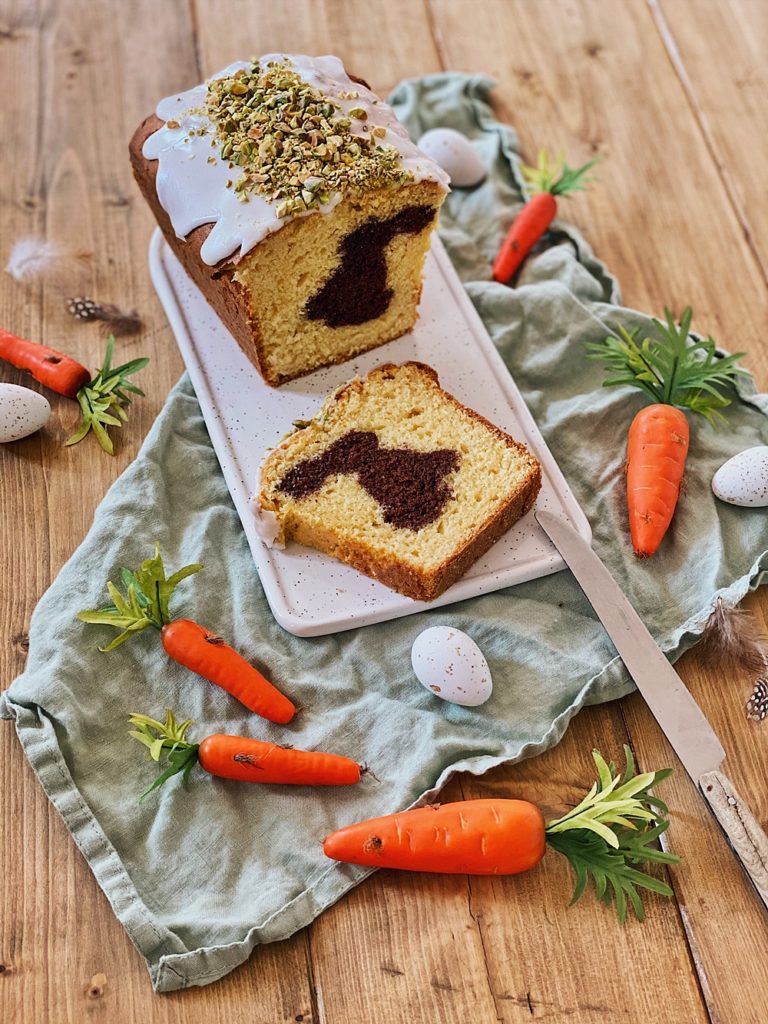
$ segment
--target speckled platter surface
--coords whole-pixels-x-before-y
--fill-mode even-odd
[[[430,606],[403,596],[322,553],[291,543],[283,551],[266,547],[259,538],[250,501],[265,452],[276,445],[298,419],[312,418],[329,392],[353,376],[363,376],[380,363],[415,359],[432,365],[439,374],[441,386],[529,447],[543,464],[543,483],[537,506],[563,515],[587,539],[591,528],[557,466],[514,383],[467,296],[439,240],[435,236],[428,259],[419,319],[414,331],[397,340],[340,365],[324,369],[276,389],[267,386],[156,231],[150,245],[149,263],[152,279],[167,314],[201,406],[208,430],[247,538],[272,612],[282,627],[298,636],[318,636],[416,613],[428,607],[443,606],[558,571],[565,565],[529,512],[459,581]]]

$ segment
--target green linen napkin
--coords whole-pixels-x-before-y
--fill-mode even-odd
[[[313,640],[294,638],[275,624],[187,377],[173,391],[136,460],[108,492],[85,540],[40,602],[31,620],[28,668],[6,691],[0,712],[13,719],[26,754],[148,967],[156,989],[164,991],[215,981],[246,959],[254,945],[288,937],[364,878],[368,871],[326,861],[319,842],[329,831],[355,820],[404,808],[440,788],[457,770],[477,773],[533,755],[559,742],[572,716],[584,705],[616,698],[633,688],[610,643],[569,572],[412,617]],[[594,544],[671,658],[693,644],[718,594],[735,603],[764,577],[768,544],[768,520],[763,511],[724,506],[713,498],[708,482],[719,463],[740,449],[768,441],[768,400],[747,384],[730,414],[730,429],[718,432],[693,418],[687,488],[668,538],[652,561],[636,562],[628,543],[622,471],[626,428],[644,399],[630,390],[601,390],[602,370],[584,358],[584,345],[620,322],[648,327],[647,317],[619,307],[618,286],[575,231],[559,223],[560,243],[528,261],[515,289],[492,283],[488,267],[521,196],[515,133],[492,118],[489,79],[448,74],[403,83],[393,95],[394,106],[415,136],[431,126],[452,126],[470,135],[490,172],[482,187],[449,195],[442,217],[441,234],[481,316],[594,528]],[[108,655],[97,652],[111,632],[75,621],[75,611],[103,603],[105,578],[148,557],[157,539],[171,569],[196,560],[206,569],[180,586],[174,607],[224,635],[306,709],[284,728],[257,719],[228,695],[167,660],[156,634],[144,633]],[[155,767],[127,735],[127,715],[136,709],[160,717],[167,706],[196,721],[195,737],[220,730],[334,751],[368,762],[377,777],[338,791],[252,786],[213,779],[196,768],[187,791],[175,780],[139,805],[136,797],[154,777]],[[451,623],[474,637],[490,662],[495,688],[487,705],[469,710],[443,703],[417,684],[410,667],[410,646],[422,628]]]

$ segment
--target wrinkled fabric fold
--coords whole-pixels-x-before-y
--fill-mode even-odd
[[[558,742],[579,708],[625,695],[633,686],[587,601],[568,571],[463,603],[334,636],[300,640],[282,630],[272,618],[189,381],[185,376],[173,390],[135,461],[108,491],[83,542],[39,603],[31,619],[28,665],[0,700],[0,715],[12,718],[27,756],[149,969],[155,989],[165,991],[216,981],[245,960],[255,945],[284,938],[304,926],[366,876],[367,870],[327,862],[320,840],[338,826],[426,801],[457,771],[480,772],[539,753]],[[495,121],[489,99],[492,84],[486,77],[445,74],[402,83],[391,100],[415,138],[430,127],[451,126],[470,135],[490,174],[476,190],[453,190],[442,211],[441,236],[470,296],[594,529],[594,545],[671,659],[694,644],[718,594],[733,604],[764,579],[768,557],[768,519],[762,509],[739,509],[714,500],[709,486],[713,472],[726,458],[745,447],[768,443],[768,400],[746,380],[723,431],[691,418],[691,446],[686,487],[670,533],[654,559],[638,562],[629,547],[623,477],[626,430],[644,398],[630,389],[602,389],[602,369],[584,357],[584,346],[622,323],[647,329],[649,317],[621,307],[617,283],[575,230],[556,220],[545,248],[527,261],[514,288],[491,281],[489,266],[522,195],[514,130]],[[157,539],[169,568],[200,560],[206,568],[180,586],[171,608],[221,633],[304,709],[287,728],[260,721],[226,694],[166,659],[154,630],[141,634],[110,654],[98,653],[109,631],[75,621],[75,611],[105,602],[104,580],[148,557]],[[193,739],[218,730],[346,754],[371,766],[376,777],[340,791],[251,786],[213,779],[196,769],[186,790],[175,780],[139,805],[137,795],[150,783],[156,768],[127,735],[127,715],[137,710],[161,717],[166,707],[194,720]],[[410,646],[422,628],[446,623],[470,633],[487,657],[495,683],[492,698],[478,709],[442,703],[417,684],[410,666]]]

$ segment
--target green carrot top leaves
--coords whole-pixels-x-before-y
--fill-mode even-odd
[[[565,816],[549,823],[547,827],[549,835],[577,829],[586,829],[600,836],[608,845],[618,848],[619,841],[611,826],[616,825],[633,828],[635,820],[646,822],[656,818],[653,806],[667,810],[664,804],[648,795],[649,788],[670,775],[671,769],[634,776],[634,760],[630,749],[626,746],[627,766],[623,777],[617,774],[614,763],[608,765],[598,751],[592,751],[598,773],[598,780],[579,804]]]
[[[618,329],[619,337],[609,336],[603,342],[587,344],[588,357],[603,361],[610,376],[604,381],[603,386],[631,385],[643,390],[655,402],[689,409],[702,415],[712,424],[723,423],[726,419],[721,410],[730,405],[732,400],[722,389],[735,384],[740,375],[747,375],[747,371],[736,365],[745,353],[722,356],[718,355],[713,337],[695,340],[690,335],[692,308],[687,306],[677,326],[673,314],[665,308],[665,324],[653,319],[658,337],[640,337],[640,328],[629,331],[621,324]]]
[[[114,336],[110,335],[108,339],[104,363],[93,379],[79,389],[76,396],[81,409],[82,419],[80,427],[64,444],[71,445],[78,443],[92,430],[103,450],[114,455],[114,447],[107,430],[109,426],[120,427],[128,418],[126,408],[131,402],[130,394],[143,396],[144,392],[127,379],[145,367],[149,361],[148,357],[141,357],[112,368]]]
[[[148,748],[151,758],[158,763],[163,755],[168,759],[168,766],[140,796],[140,801],[174,775],[182,773],[182,785],[186,786],[191,771],[198,759],[199,745],[186,740],[186,733],[192,723],[191,718],[178,724],[173,713],[169,708],[164,723],[142,714],[136,713],[130,715],[129,722],[135,728],[128,732],[130,736]]]
[[[597,163],[599,158],[594,159],[578,168],[571,168],[561,157],[551,164],[549,155],[545,149],[539,149],[536,168],[522,163],[521,168],[529,193],[546,192],[556,196],[564,196],[576,191],[583,191],[591,180],[585,175]]]
[[[576,883],[571,902],[576,902],[584,892],[591,876],[598,898],[608,906],[614,900],[619,920],[626,921],[628,903],[640,921],[644,915],[638,887],[671,897],[672,892],[667,884],[635,867],[639,863],[676,863],[681,858],[651,846],[669,827],[668,807],[648,791],[672,773],[670,769],[636,775],[632,751],[625,745],[626,768],[622,777],[613,763],[607,764],[598,751],[592,751],[599,778],[578,806],[562,817],[546,824],[546,836],[548,844],[567,857],[576,875]]]
[[[125,591],[124,595],[110,580],[106,585],[113,602],[101,608],[80,611],[76,617],[85,623],[110,625],[120,630],[120,634],[105,647],[99,649],[105,652],[113,650],[136,633],[150,626],[160,629],[171,620],[169,609],[169,601],[177,585],[186,578],[202,569],[202,565],[194,563],[183,567],[167,578],[158,544],[153,557],[144,561],[139,569],[134,572],[126,568],[121,569],[120,577]]]

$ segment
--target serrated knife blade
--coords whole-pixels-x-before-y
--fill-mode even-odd
[[[535,518],[558,550],[592,605],[644,699],[686,770],[705,799],[766,908],[768,904],[768,839],[760,824],[720,767],[726,755],[721,743],[705,716],[613,577],[589,544],[561,517],[543,510],[535,512]]]

